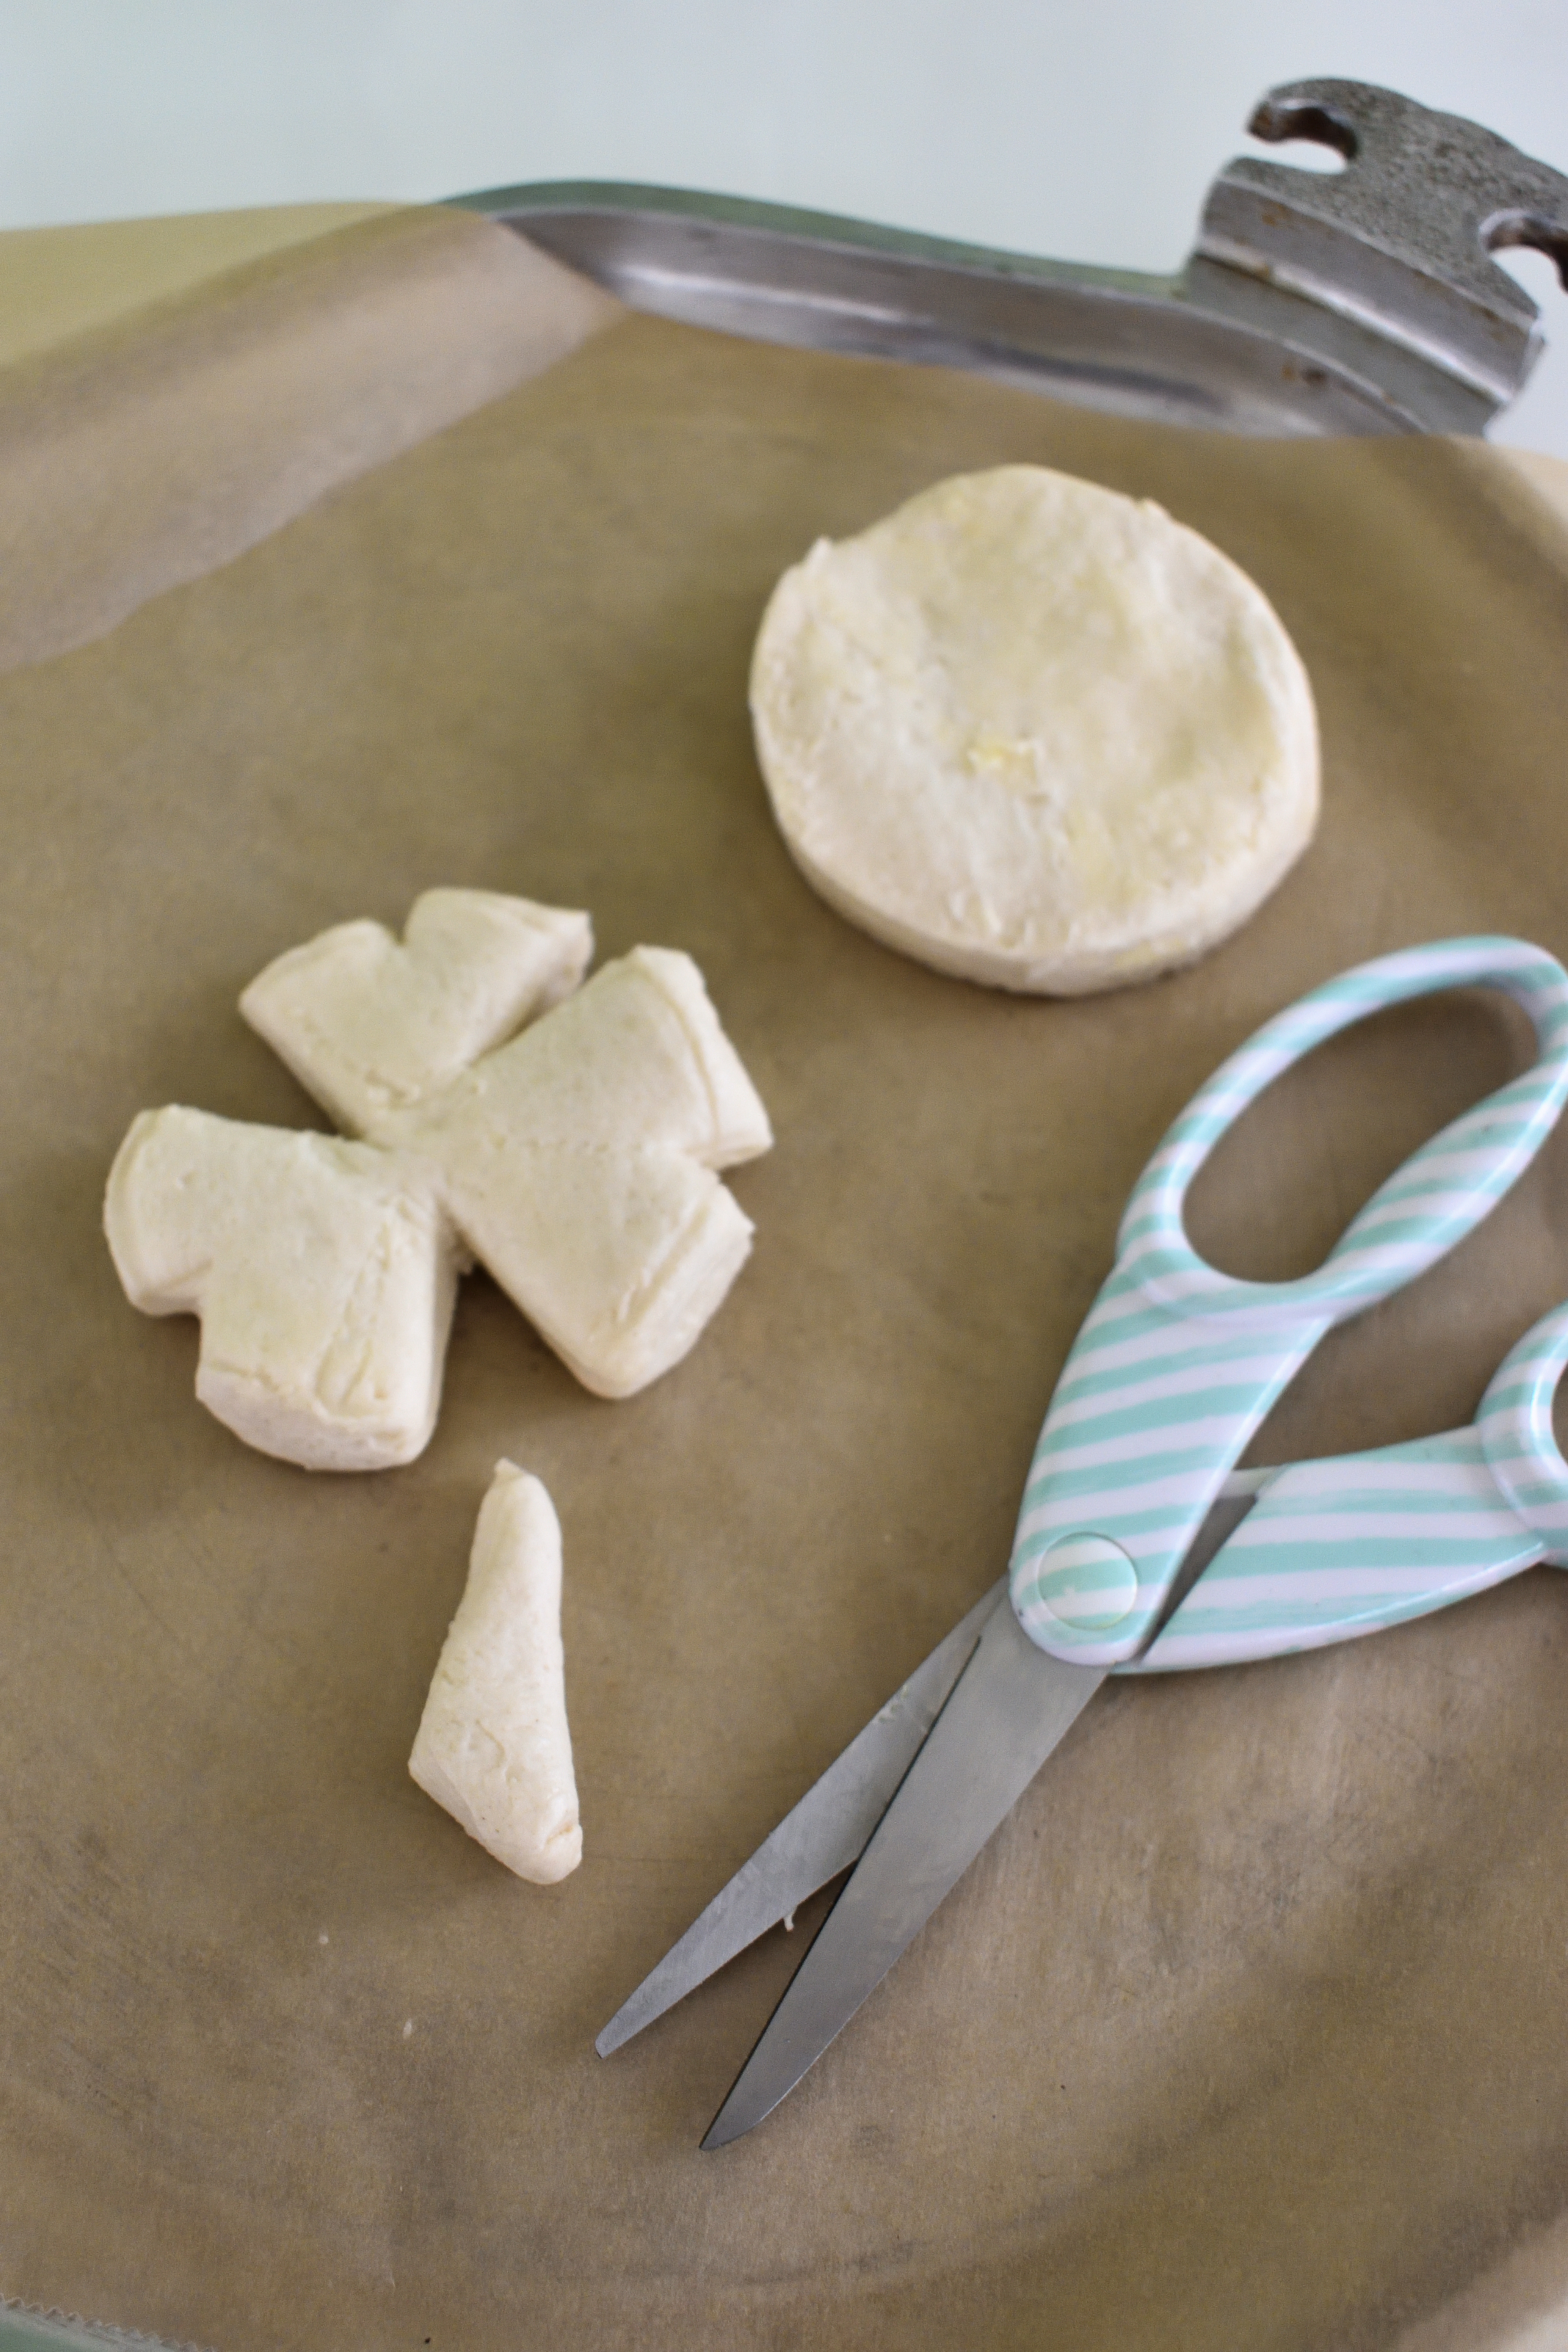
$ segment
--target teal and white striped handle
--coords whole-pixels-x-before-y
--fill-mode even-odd
[[[1552,1401],[1568,1358],[1567,1305],[1545,1318],[1513,1349],[1489,1386],[1475,1424],[1437,1436],[1344,1456],[1300,1463],[1265,1475],[1258,1500],[1147,1650],[1119,1671],[1134,1674],[1229,1664],[1311,1648],[1382,1629],[1462,1600],[1539,1562],[1568,1567],[1568,1469],[1552,1434]]]
[[[1326,1331],[1407,1285],[1472,1230],[1538,1153],[1568,1096],[1568,973],[1546,952],[1521,941],[1487,938],[1440,942],[1383,958],[1321,985],[1264,1027],[1213,1076],[1172,1128],[1131,1193],[1120,1230],[1116,1264],[1080,1330],[1051,1402],[1023,1498],[1010,1572],[1014,1607],[1029,1638],[1058,1657],[1109,1668],[1134,1659],[1158,1622],[1175,1575],[1213,1501],[1268,1409]],[[1539,1046],[1532,1066],[1431,1139],[1368,1201],[1316,1273],[1289,1283],[1252,1283],[1227,1276],[1196,1255],[1182,1224],[1186,1191],[1224,1132],[1278,1075],[1329,1037],[1381,1009],[1450,987],[1496,985],[1530,1014]],[[1255,1625],[1247,1656],[1300,1645],[1287,1612],[1275,1630]],[[1246,1523],[1265,1511],[1272,1486]]]

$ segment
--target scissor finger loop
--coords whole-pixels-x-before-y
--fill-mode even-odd
[[[1030,1639],[1060,1659],[1107,1668],[1133,1662],[1157,1637],[1178,1572],[1215,1498],[1268,1412],[1328,1329],[1408,1285],[1475,1228],[1540,1151],[1568,1097],[1568,974],[1554,958],[1525,941],[1487,938],[1440,942],[1384,957],[1324,983],[1266,1025],[1220,1067],[1174,1124],[1134,1188],[1120,1229],[1117,1260],[1068,1359],[1043,1426],[1020,1511],[1010,1572],[1014,1605]],[[1412,1155],[1358,1213],[1320,1269],[1293,1282],[1247,1282],[1215,1270],[1193,1249],[1183,1223],[1187,1190],[1222,1136],[1272,1080],[1326,1039],[1383,1009],[1456,986],[1495,985],[1521,1004],[1535,1028],[1538,1050],[1531,1066],[1457,1118]]]

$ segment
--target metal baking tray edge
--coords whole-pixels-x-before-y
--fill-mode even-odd
[[[1568,285],[1568,179],[1479,126],[1364,83],[1321,79],[1281,86],[1258,102],[1247,129],[1268,142],[1307,141],[1338,152],[1344,168],[1329,174],[1249,156],[1232,160],[1211,185],[1189,261],[1171,278],[1042,259],[746,199],[622,183],[555,182],[483,191],[449,200],[497,220],[644,311],[758,340],[958,366],[1121,415],[1249,434],[1276,436],[1436,431],[1477,435],[1518,393],[1543,348],[1536,304],[1490,257],[1501,246],[1529,244],[1551,254]]]

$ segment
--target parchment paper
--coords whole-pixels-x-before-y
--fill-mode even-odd
[[[226,566],[160,594],[97,642],[0,678],[5,772],[6,1572],[0,1585],[0,2291],[219,2347],[990,2347],[1356,2352],[1510,2280],[1489,2344],[1568,2286],[1568,1589],[1548,1570],[1405,1629],[1299,1660],[1108,1687],[953,1897],[793,2098],[746,2141],[710,2158],[695,2146],[822,1908],[816,1904],[608,2063],[591,2037],[677,1932],[1005,1560],[1019,1488],[1052,1378],[1109,1263],[1121,1203],[1163,1129],[1226,1050],[1315,980],[1399,943],[1492,928],[1568,950],[1566,576],[1483,457],[1437,443],[1262,445],[1133,426],[950,374],[761,348],[626,319],[530,382],[326,498]],[[122,1299],[98,1229],[104,1173],[132,1114],[169,1099],[289,1126],[316,1115],[234,1008],[264,961],[333,920],[403,915],[430,884],[471,883],[592,909],[605,955],[643,940],[690,950],[774,1117],[777,1150],[731,1180],[759,1230],[754,1258],[688,1364],[630,1403],[589,1399],[482,1277],[459,1305],[439,1432],[417,1465],[377,1477],[312,1477],[246,1451],[193,1402],[195,1326],[139,1318]],[[949,471],[1021,457],[1161,499],[1255,573],[1296,637],[1317,688],[1326,751],[1324,824],[1306,860],[1241,937],[1180,978],[1072,1004],[1010,1000],[917,969],[839,922],[796,877],[772,826],[750,748],[744,675],[762,603],[781,567]],[[413,1786],[405,1766],[489,1474],[503,1452],[546,1478],[566,1535],[565,1641],[586,1859],[556,1890],[515,1882]],[[1220,1152],[1194,1206],[1194,1237],[1238,1272],[1300,1270],[1406,1149],[1520,1061],[1518,1028],[1482,996],[1373,1023],[1279,1087]],[[1409,1294],[1324,1344],[1254,1449],[1259,1459],[1389,1441],[1466,1418],[1507,1344],[1568,1289],[1568,1147],[1559,1140],[1479,1234]]]
[[[157,238],[158,224],[118,224],[103,242],[126,278],[164,279],[158,299],[114,309],[80,231],[35,232],[0,240],[0,295],[25,310],[34,278],[48,273],[53,299],[32,306],[47,342],[10,331],[17,358],[0,373],[0,513],[5,514],[6,559],[0,575],[0,669],[46,657],[97,637],[150,596],[229,560],[328,492],[530,377],[621,314],[615,299],[497,226],[456,210],[396,207],[338,225],[323,206],[322,234],[309,235],[310,215],[283,207],[271,231],[280,245],[213,273],[200,268],[202,247],[234,249],[239,235]],[[89,323],[58,337],[75,309]]]

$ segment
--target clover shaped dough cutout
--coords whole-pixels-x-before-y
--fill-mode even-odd
[[[401,941],[370,920],[341,925],[271,963],[242,994],[239,1009],[347,1136],[280,1131],[174,1106],[137,1117],[109,1176],[104,1223],[116,1268],[131,1302],[150,1314],[195,1313],[202,1322],[197,1398],[253,1447],[310,1468],[374,1469],[412,1461],[434,1431],[458,1276],[478,1259],[585,1386],[606,1398],[630,1396],[686,1356],[749,1255],[752,1227],[716,1172],[763,1153],[773,1142],[766,1113],[687,955],[642,946],[583,981],[594,947],[588,917],[496,894],[437,888],[416,900]]]

